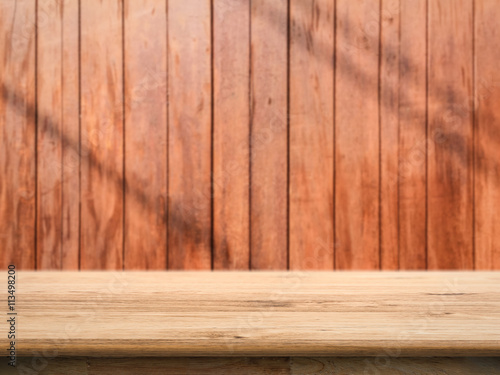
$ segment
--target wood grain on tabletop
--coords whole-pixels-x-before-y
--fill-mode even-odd
[[[244,357],[233,358],[227,357],[222,358],[206,357],[166,358],[65,358],[56,358],[45,361],[36,358],[18,358],[18,369],[27,372],[35,367],[40,375],[51,375],[55,373],[62,373],[70,375],[113,375],[118,372],[124,375],[162,374],[219,375],[301,375],[305,374],[330,375],[356,375],[366,373],[377,373],[389,375],[400,375],[417,373],[421,375],[433,375],[443,373],[461,375],[473,375],[482,374],[495,375],[500,374],[500,359],[489,357],[443,358],[436,357],[428,358],[401,358],[388,356],[376,357],[351,357],[347,358],[335,357]],[[16,369],[9,368],[1,362],[0,367],[5,375],[18,373]]]
[[[213,59],[214,122],[213,127],[213,200],[214,269],[248,269],[250,252],[249,230],[250,222],[249,180],[250,134],[250,76],[249,72],[250,60],[250,0],[231,1],[215,0],[213,4]]]
[[[407,273],[389,272],[381,273],[359,272],[156,272],[68,272],[56,273],[20,271],[17,278],[18,318],[23,323],[19,327],[18,356],[28,355],[31,351],[56,350],[60,356],[246,356],[377,355],[388,349],[396,351],[402,356],[449,356],[500,355],[500,275],[489,272],[421,272]]]
[[[379,123],[379,44],[380,2],[368,0],[356,1],[338,0],[336,7],[336,57],[335,134],[335,219],[336,268],[341,269],[379,269],[380,264],[379,253]]]
[[[167,12],[165,0],[149,0],[140,2],[128,0],[124,3],[124,23],[125,129],[125,214],[124,269],[165,269],[167,265],[167,109]]]
[[[288,131],[287,109],[288,7],[287,0],[252,0],[251,5],[251,163],[251,223],[251,269],[270,269],[281,270],[287,268],[287,257],[288,225],[287,221],[288,199],[287,191],[288,169],[287,163],[288,143],[287,137]]]
[[[473,269],[473,162],[472,146],[473,136],[472,110],[473,100],[473,3],[469,0],[438,0],[429,2],[428,17],[428,177],[427,185],[428,235],[428,269]]]
[[[2,57],[0,61],[0,83],[1,87],[0,106],[0,238],[2,249],[0,256],[0,265],[4,270],[10,264],[15,264],[21,269],[35,269],[35,249],[36,163],[35,152],[36,142],[35,113],[35,27],[36,23],[35,2],[28,0],[13,2],[0,1],[0,34],[5,42],[2,46]]]
[[[476,2],[475,9],[475,37],[475,60],[476,72],[475,91],[474,95],[476,112],[475,135],[475,238],[475,269],[500,269],[500,222],[498,218],[498,207],[500,207],[500,114],[497,109],[500,98],[500,74],[496,64],[500,58],[500,50],[490,47],[500,42],[500,35],[497,22],[500,12],[499,3],[493,0],[482,0]]]
[[[80,3],[80,25],[81,139],[81,221],[80,225],[81,261],[81,269],[123,269],[123,219],[124,215],[123,196],[123,97],[122,2],[89,0]]]
[[[423,0],[401,1],[399,10],[400,18],[399,71],[399,165],[398,169],[399,221],[398,225],[399,239],[399,268],[403,270],[410,269],[426,269],[426,174],[427,162],[426,153],[427,149],[426,128],[426,75],[427,1]]]
[[[212,229],[211,214],[211,201],[212,197],[211,184],[211,122],[212,118],[211,83],[211,0],[168,1],[168,97],[172,99],[169,103],[168,130],[168,267],[172,269],[211,269],[211,233]]]
[[[334,237],[333,164],[334,128],[333,119],[334,93],[333,89],[334,71],[334,3],[327,0],[318,1],[312,6],[300,0],[292,0],[290,7],[290,136],[290,173],[289,204],[290,246],[289,251],[290,269],[316,269],[331,270],[334,266]]]

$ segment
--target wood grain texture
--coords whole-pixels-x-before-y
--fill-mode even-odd
[[[213,216],[214,220],[214,269],[249,269],[249,229],[250,225],[249,206],[249,174],[250,96],[249,92],[250,84],[250,0],[235,1],[215,0],[213,4],[214,92],[213,178],[214,208]]]
[[[10,264],[14,264],[21,269],[35,269],[35,231],[36,163],[35,154],[36,150],[35,105],[35,23],[36,17],[35,2],[28,0],[14,2],[0,2],[0,34],[2,38],[2,57],[0,61],[0,166],[1,170],[0,185],[0,238],[1,244],[0,265],[4,270]]]
[[[61,374],[70,375],[89,375],[87,359],[82,357],[76,357],[70,358],[58,357],[56,353],[55,353],[49,351],[43,354],[38,352],[38,356],[17,358],[16,362],[17,364],[15,368],[7,365],[7,361],[2,361],[0,364],[0,372],[4,375],[33,374],[40,375],[57,375]]]
[[[428,250],[428,269],[473,269],[473,238],[472,205],[473,199],[472,150],[473,130],[472,125],[473,51],[472,0],[440,0],[429,2],[428,17],[429,32],[428,80]]]
[[[38,2],[37,11],[38,32],[37,39],[37,179],[37,267],[41,269],[78,269],[79,247],[79,139],[79,91],[78,72],[79,68],[78,53],[78,2],[74,0],[63,3],[57,0],[45,0]]]
[[[500,80],[496,72],[497,50],[491,47],[499,36],[496,20],[500,6],[495,0],[313,0],[193,0],[183,1],[149,0],[142,2],[127,0],[18,0],[1,4],[0,121],[0,266],[14,263],[20,269],[165,269],[313,269],[491,269],[500,268],[496,208],[500,202],[497,98],[500,94]]]
[[[125,375],[140,374],[190,374],[222,375],[245,374],[281,375],[290,374],[289,358],[207,358],[195,357],[193,358],[161,358],[135,359],[131,358],[123,359],[95,359],[93,358],[89,360],[89,375],[96,375],[115,374],[118,372]]]
[[[211,183],[211,118],[212,114],[211,91],[211,2],[207,0],[189,0],[185,1],[168,1],[168,88],[169,92],[168,163],[168,267],[174,269],[211,269],[211,202],[212,198]]]
[[[288,27],[288,7],[287,0],[252,0],[251,7],[251,209],[251,269],[287,269],[287,257],[288,225],[287,221],[288,199],[287,186],[288,182],[288,115],[287,101]]]
[[[122,21],[123,15],[122,2],[114,0],[103,1],[89,0],[80,3],[81,15],[81,144],[82,149],[81,162],[81,269],[122,269],[123,265],[123,98],[123,38]]]
[[[500,56],[498,49],[490,47],[500,41],[500,32],[497,22],[500,12],[499,2],[488,0],[476,1],[475,10],[475,102],[476,106],[475,125],[475,228],[475,269],[500,269],[500,229],[497,209],[500,205],[500,116],[498,105],[500,98],[500,75],[497,66]]]
[[[413,374],[424,375],[447,374],[465,375],[482,374],[500,374],[500,360],[497,358],[441,358],[437,357],[421,358],[400,358],[396,355],[392,354],[383,354],[376,357],[329,358],[320,357],[314,358],[291,358],[291,374],[296,375],[302,374],[341,375],[375,374],[394,375],[405,375]]]
[[[40,0],[37,7],[37,88],[37,234],[37,268],[42,269],[61,269],[62,237],[62,149],[63,139],[62,120],[62,76],[63,72],[62,59],[62,9],[61,4],[51,0]]]
[[[426,269],[426,179],[427,157],[426,105],[427,33],[427,0],[418,0],[416,1],[402,1],[400,5],[400,46],[399,75],[399,156],[398,176],[399,194],[399,269]]]
[[[337,250],[336,251],[336,265],[338,269],[378,269],[380,265],[379,252],[380,235],[379,230],[379,91],[379,38],[380,10],[379,1],[358,1],[338,0],[337,4],[336,47],[335,143],[335,225]]]
[[[79,231],[80,199],[80,158],[81,154],[80,135],[80,106],[79,93],[80,89],[79,80],[80,63],[79,48],[79,0],[64,0],[62,8],[62,89],[63,94],[62,101],[62,129],[63,133],[62,156],[62,244],[61,265],[63,269],[74,270],[79,268],[79,251],[80,235]]]
[[[125,269],[165,269],[167,264],[167,106],[167,6],[165,0],[149,0],[140,2],[127,0],[124,4],[124,42],[125,92],[125,212],[124,265]]]
[[[388,272],[383,273],[361,272],[118,272],[62,272],[57,273],[20,271],[17,278],[17,298],[24,303],[18,310],[19,327],[18,356],[28,355],[33,351],[56,350],[60,356],[260,356],[311,356],[318,355],[341,356],[348,355],[375,356],[390,350],[401,356],[451,356],[500,355],[500,275],[492,272]],[[0,342],[6,348],[7,341],[5,336]]]
[[[333,107],[334,103],[333,89],[334,71],[334,3],[328,0],[309,3],[298,0],[293,0],[290,6],[290,108],[293,114],[290,118],[290,185],[289,189],[290,269],[334,269],[334,234],[333,230],[334,208],[333,183],[334,155],[333,147],[334,119]]]
[[[399,132],[399,83],[400,33],[399,0],[381,0],[380,21],[380,132],[380,259],[380,268],[386,270],[397,270],[399,266],[399,237],[398,218],[399,214],[398,177],[399,144],[398,140]]]
[[[301,375],[305,374],[330,375],[344,375],[373,374],[401,375],[410,374],[428,375],[443,374],[470,375],[484,374],[495,375],[500,374],[500,359],[493,357],[476,357],[454,358],[431,357],[427,358],[400,358],[394,355],[382,355],[375,357],[238,357],[234,358],[224,357],[130,358],[84,358],[80,357],[64,358],[18,358],[18,369],[9,368],[4,361],[0,366],[3,374],[8,375],[36,371],[41,375],[57,374],[62,373],[72,375],[113,375],[118,373],[125,375],[161,374],[170,375],[186,374],[195,375],[211,374],[230,375],[236,374],[247,375]]]

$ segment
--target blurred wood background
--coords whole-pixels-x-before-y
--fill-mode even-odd
[[[423,269],[500,269],[500,72],[497,67],[500,56],[500,1],[491,0],[10,0],[0,2],[0,267],[12,263],[21,269]]]
[[[41,375],[63,374],[74,375],[114,375],[118,373],[125,375],[137,375],[146,373],[153,375],[176,375],[180,374],[197,375],[231,375],[235,374],[246,375],[346,375],[371,374],[398,375],[416,374],[423,375],[445,374],[470,375],[483,374],[496,375],[500,374],[500,358],[490,357],[446,358],[401,358],[382,355],[377,357],[356,357],[352,358],[332,357],[257,357],[253,358],[227,357],[222,358],[206,357],[182,358],[128,358],[124,359],[106,358],[65,358],[61,357],[53,358],[18,358],[18,365],[19,371],[36,371]],[[5,375],[15,375],[19,373],[16,369],[7,367],[4,362],[0,362],[0,367]]]

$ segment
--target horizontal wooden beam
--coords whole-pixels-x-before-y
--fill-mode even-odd
[[[11,368],[0,361],[0,370],[2,375],[36,374],[43,375],[63,374],[68,375],[175,375],[183,374],[196,375],[342,375],[407,375],[411,374],[426,375],[440,375],[444,374],[463,375],[500,375],[500,358],[493,357],[443,358],[439,357],[425,358],[361,357],[202,357],[148,358],[107,358],[85,357],[60,357],[49,359],[32,357],[18,359],[17,368]]]
[[[16,276],[16,348],[18,356],[31,356],[33,352],[56,353],[60,356],[143,356],[392,356],[500,356],[500,273],[488,272],[188,272],[19,272]],[[6,335],[1,335],[1,347],[8,348]]]

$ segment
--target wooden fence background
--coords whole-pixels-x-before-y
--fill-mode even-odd
[[[13,263],[20,269],[439,269],[500,269],[500,48],[500,1],[494,0],[0,0],[0,267]]]

